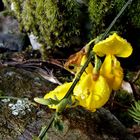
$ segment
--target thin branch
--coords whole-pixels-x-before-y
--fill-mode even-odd
[[[128,0],[126,3],[117,15],[114,19],[106,30],[101,39],[101,40],[105,39],[105,38],[111,29],[118,19],[123,13],[128,6],[128,5],[132,3],[133,0]]]
[[[61,101],[65,98],[68,98],[73,92],[73,90],[76,85],[80,79],[81,76],[90,62],[93,56],[93,52],[91,51],[91,47],[88,48],[90,49],[89,52],[90,52],[88,57],[87,60],[82,68],[78,74],[76,78],[68,91]],[[128,0],[127,2],[120,11],[114,19],[106,30],[101,38],[98,42],[106,38],[107,35],[111,29],[118,19],[122,14],[124,11],[133,0]],[[55,115],[54,115],[51,120],[49,124],[46,128],[43,133],[44,135],[45,137],[45,135],[51,126],[55,118]],[[44,139],[43,138],[43,136],[38,138],[40,138],[40,140]]]
[[[74,81],[72,85],[62,100],[65,98],[69,97],[69,96],[72,92],[75,86],[80,79],[80,78],[82,74],[83,73],[90,62],[92,57],[93,57],[93,53],[91,52],[90,52],[88,57],[87,60],[79,73]],[[132,0],[128,0],[127,2],[120,11],[114,19],[106,30],[102,37],[101,36],[101,40],[100,38],[98,42],[105,39],[107,35],[113,26],[116,22],[117,20],[122,14],[129,4],[131,4]],[[91,49],[90,47],[89,49]]]
[[[56,112],[51,118],[49,125],[46,127],[44,129],[39,135],[39,137],[38,135],[39,140],[43,140],[44,137],[46,133],[49,129],[54,121],[56,114]]]
[[[94,56],[93,52],[91,51],[87,59],[87,60],[81,70],[78,74],[76,78],[70,88],[66,94],[63,98],[62,100],[65,98],[67,98],[71,95],[74,88],[80,79],[81,76],[90,62],[92,57]]]

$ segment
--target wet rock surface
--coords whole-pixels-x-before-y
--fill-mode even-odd
[[[61,115],[64,128],[63,132],[57,131],[52,127],[48,132],[48,139],[51,140],[80,140],[78,139],[85,140],[93,140],[91,139],[100,140],[115,140],[122,139],[135,140],[135,138],[127,132],[126,128],[118,121],[116,117],[111,114],[110,112],[105,109],[101,109],[94,113],[92,113],[82,108],[78,107],[77,108],[69,109],[63,112],[62,117]],[[2,99],[0,102],[0,139],[5,140],[32,140],[34,136],[38,135],[42,127],[48,124],[54,112],[46,107],[42,106],[36,106],[29,104],[30,111],[25,109],[25,114],[19,113],[18,115],[13,114],[11,108],[8,104],[17,104],[17,100],[11,100],[5,103]],[[24,70],[25,69],[12,68],[6,67],[8,68],[0,68],[0,86],[1,94],[14,97],[18,97],[23,99],[28,98],[32,103],[34,97],[44,97],[45,93],[57,86],[43,79],[36,73]]]
[[[5,13],[8,11],[3,11],[3,13],[0,13],[0,53],[7,51],[18,52],[24,50],[30,43],[28,38],[26,34],[22,33],[21,32],[19,28],[19,25],[17,20],[8,13]]]
[[[11,99],[7,100],[1,99],[0,102],[0,140],[31,140],[40,133],[42,127],[48,125],[52,116],[54,111],[46,107],[39,105],[34,105],[33,97],[42,97],[48,92],[56,87],[56,84],[53,84],[45,80],[36,72],[20,68],[10,67],[0,67],[0,96],[16,97],[20,99]],[[49,140],[120,140],[135,140],[136,138],[129,134],[127,130],[121,122],[113,115],[107,110],[103,108],[98,110],[94,113],[88,111],[80,107],[70,109],[66,109],[63,113],[61,117],[63,123],[64,129],[62,132],[56,131],[53,127],[49,130],[47,135]],[[0,51],[3,53],[2,51],[19,51],[23,50],[26,45],[24,41],[24,35],[20,33],[19,28],[18,22],[14,18],[10,16],[6,16],[6,17],[1,14],[0,17]],[[8,54],[12,56],[14,54]],[[83,3],[82,1],[79,3]]]
[[[24,97],[33,99],[34,96],[39,96],[44,94],[44,92],[46,92],[50,90],[49,86],[51,86],[51,83],[46,83],[46,82],[43,78],[41,79],[37,73],[35,73],[19,68],[20,69],[16,68],[8,67],[10,68],[1,68],[0,73],[0,88],[1,90],[5,95],[19,97],[23,98]]]
[[[0,13],[0,32],[6,34],[11,33],[16,34],[20,33],[18,21],[13,17],[9,15],[11,14],[7,13],[7,11],[4,11]]]
[[[4,97],[5,96],[17,97],[21,99],[28,99],[32,101],[35,96],[42,96],[51,89],[50,87],[51,83],[47,82],[38,75],[35,73],[27,71],[23,69],[7,68],[1,68],[0,73],[0,87],[1,93]],[[29,106],[27,109],[27,104],[24,103],[22,108],[23,108],[25,112],[23,114],[21,109],[20,107],[19,114],[13,114],[14,109],[12,109],[12,106],[17,104],[18,102],[18,109],[19,107],[19,101],[21,106],[22,105],[20,100],[14,100],[10,99],[12,100],[6,102],[3,100],[0,101],[0,107],[1,105],[0,112],[0,139],[7,140],[19,139],[18,138],[18,136],[22,135],[22,134],[25,130],[28,124],[32,124],[36,119],[37,115],[36,114],[37,107],[32,106],[34,105],[29,104]],[[39,128],[38,131],[40,130]]]
[[[25,44],[29,41],[27,41],[27,36],[23,34],[2,34],[1,32],[0,37],[0,48],[1,52],[4,51],[2,52],[7,51],[7,52],[9,51],[16,52],[24,50],[27,45]]]

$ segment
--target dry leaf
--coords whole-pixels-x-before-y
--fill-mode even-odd
[[[74,74],[77,72],[77,68],[81,67],[80,66],[81,61],[82,57],[86,54],[85,49],[86,48],[82,48],[81,50],[76,53],[71,55],[68,59],[64,65],[65,68],[69,71]]]

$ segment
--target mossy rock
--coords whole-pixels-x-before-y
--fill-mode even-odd
[[[123,6],[128,0],[87,0],[89,1],[81,0],[79,3],[79,0],[66,0],[68,1],[60,0],[59,1],[53,0],[29,0],[31,1],[25,0],[3,0],[5,6],[10,8],[12,4],[14,14],[20,23],[21,29],[25,29],[27,33],[32,33],[38,37],[39,42],[43,44],[45,49],[49,49],[62,48],[68,47],[73,48],[76,46],[81,46],[86,43],[91,39],[104,32],[111,22],[119,12]],[[111,30],[116,31],[123,35],[127,35],[127,32],[134,29],[140,29],[140,20],[139,16],[140,10],[140,0],[135,0],[128,6],[115,25]]]
[[[3,0],[4,3],[10,7],[12,5],[15,15],[20,23],[21,28],[24,28],[28,32],[32,33],[36,36],[37,36],[40,42],[48,48],[56,47],[67,47],[74,43],[73,38],[74,37],[78,37],[80,34],[80,28],[79,30],[80,25],[79,20],[80,12],[80,8],[78,3],[74,0],[70,0],[66,1],[62,0],[57,1],[53,0],[29,0],[31,1],[25,0]],[[71,38],[73,40],[70,42]]]
[[[6,68],[1,68],[0,73],[0,90],[3,91],[4,95],[10,96],[23,97],[27,97],[32,98],[32,96],[41,96],[44,92],[44,94],[51,89],[55,88],[48,82],[47,82],[41,77],[36,73],[34,72],[27,71],[23,69],[18,69],[10,67]]]
[[[128,1],[126,0],[89,0],[89,4],[88,8],[91,25],[91,32],[92,36],[96,36],[99,34],[104,32],[107,27],[108,27],[111,22],[119,12],[125,4]],[[139,19],[140,13],[140,1],[138,0],[134,0],[136,1],[132,1],[131,6],[130,4],[118,20],[116,24],[115,25],[112,30],[114,30],[118,31],[122,34],[127,34],[128,28],[130,31],[130,27],[131,29],[136,28],[140,28],[140,17]]]

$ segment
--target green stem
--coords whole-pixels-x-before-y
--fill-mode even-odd
[[[91,48],[90,46],[89,49],[90,52],[86,62],[85,63],[84,65],[78,74],[76,78],[68,91],[61,101],[65,98],[68,98],[73,92],[73,90],[76,85],[80,79],[81,76],[90,62],[92,57],[93,57],[93,53],[94,52],[90,51],[92,49]],[[114,19],[106,30],[101,38],[98,42],[106,38],[107,35],[113,26],[116,22],[119,17],[121,16],[124,11],[133,0],[128,0],[127,2],[120,11]],[[54,115],[51,120],[49,124],[46,128],[43,133],[43,136],[40,138],[39,136],[40,140],[42,140],[44,136],[47,132],[51,126],[54,120],[55,116],[56,115]],[[92,44],[94,42],[92,39],[92,41],[88,43],[88,45]]]
[[[103,35],[100,40],[106,39],[105,38],[111,29],[118,19],[122,14],[128,6],[128,5],[132,3],[133,0],[128,0],[125,5],[124,5],[120,11],[114,19],[106,30],[104,34]]]
[[[69,95],[71,95],[74,88],[77,83],[80,79],[80,77],[85,70],[88,65],[89,64],[91,59],[93,55],[94,54],[90,52],[88,57],[87,60],[79,73],[74,81],[72,85],[62,100],[65,98],[69,97]],[[129,4],[131,4],[132,0],[128,0],[127,2],[120,11],[114,19],[106,30],[102,37],[101,36],[101,40],[100,38],[98,42],[105,39],[105,38],[113,26],[116,22],[117,20],[122,14]],[[91,49],[90,47],[89,49]],[[91,42],[90,43],[91,45]]]
[[[101,62],[101,61],[97,56],[96,54],[95,56],[95,60],[94,63],[95,61],[94,69],[95,71],[93,72],[98,73],[99,71],[102,63]]]
[[[58,114],[55,113],[52,117],[50,121],[48,126],[44,128],[44,130],[40,133],[38,137],[40,139],[38,140],[43,140],[44,137],[47,131],[48,131],[52,124],[55,118],[55,116]]]
[[[94,56],[92,55],[94,55],[92,51],[91,51],[87,59],[87,60],[82,68],[78,74],[76,78],[70,88],[66,94],[63,98],[62,100],[65,98],[67,98],[71,95],[74,88],[80,79],[81,76],[90,62],[92,57]]]

